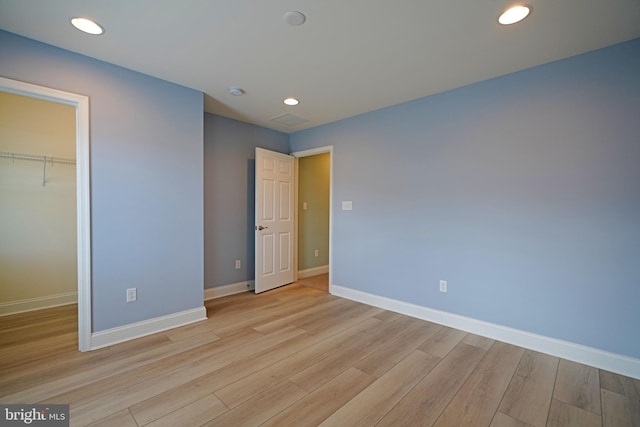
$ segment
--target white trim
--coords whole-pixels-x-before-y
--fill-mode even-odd
[[[332,151],[333,146],[324,146],[322,147],[293,152],[289,154],[293,155],[291,156],[298,157],[306,157],[321,154],[327,153]]]
[[[94,350],[126,341],[138,338],[171,329],[207,319],[205,306],[193,309],[130,324],[98,332],[92,334],[91,339],[91,346],[90,350]]]
[[[298,278],[305,278],[328,273],[329,271],[329,265],[323,265],[325,266],[321,266],[298,271]]]
[[[334,168],[334,160],[333,145],[329,145],[316,148],[289,153],[293,156],[297,158],[326,153],[328,152],[330,156],[330,172],[329,183],[330,187],[329,192],[329,272],[329,292],[331,292],[333,273],[333,212],[334,176],[333,172]],[[296,192],[296,198],[297,196],[297,190]],[[297,269],[297,263],[296,265],[296,271]]]
[[[91,288],[91,223],[90,200],[90,144],[89,121],[89,98],[85,96],[27,83],[2,77],[0,77],[0,90],[8,92],[74,106],[76,110],[76,183],[77,217],[77,256],[78,288],[77,292],[78,310],[78,339],[80,352],[90,350],[91,334]]]
[[[53,295],[0,303],[0,316],[22,313],[37,310],[72,304],[77,302],[77,292],[69,292],[60,294]]]
[[[605,351],[516,329],[503,326],[396,300],[336,285],[331,285],[330,290],[331,294],[377,307],[382,308],[450,327],[551,355],[634,378],[640,379],[640,360],[626,356]]]
[[[231,295],[249,291],[253,291],[255,287],[255,281],[245,281],[216,287],[208,288],[204,288],[204,299],[205,301]]]
[[[77,267],[78,273],[78,319],[79,351],[88,351],[92,330],[92,285],[91,256],[91,206],[90,165],[89,97],[80,97],[77,106],[77,128],[76,132],[77,138],[76,150],[77,196],[77,227],[78,263]]]
[[[299,269],[299,242],[300,238],[299,231],[299,206],[298,208],[299,200],[299,158],[294,156],[294,174],[295,178],[294,187],[294,229],[296,232],[293,244],[294,258],[294,262],[293,266],[294,270],[294,281],[298,281],[299,275],[298,267]]]

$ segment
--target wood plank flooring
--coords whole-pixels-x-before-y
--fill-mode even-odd
[[[301,285],[311,287],[325,292],[329,292],[329,285],[328,287],[329,280],[328,273],[298,279],[297,283]]]
[[[640,381],[329,295],[314,288],[294,284],[258,295],[245,293],[207,301],[208,320],[92,352],[78,353],[75,305],[0,317],[0,403],[70,403],[71,426],[115,426],[399,426],[550,427],[563,426],[640,427]]]

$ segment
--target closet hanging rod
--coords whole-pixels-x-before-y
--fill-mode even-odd
[[[75,159],[62,158],[58,157],[48,156],[43,156],[27,154],[7,152],[0,152],[0,158],[5,158],[15,160],[25,160],[43,162],[55,163],[62,164],[75,165],[76,163]]]

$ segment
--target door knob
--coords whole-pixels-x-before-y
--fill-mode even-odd
[[[268,229],[268,227],[260,225],[261,226],[257,226],[256,229],[260,231],[266,229]]]

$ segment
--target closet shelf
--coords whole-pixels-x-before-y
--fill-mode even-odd
[[[55,163],[75,165],[76,163],[75,159],[62,158],[58,157],[48,156],[43,156],[27,154],[7,152],[0,152],[0,157],[15,160],[27,160],[43,162],[46,161],[50,163]]]
[[[18,160],[37,161],[43,163],[43,169],[42,186],[46,186],[46,173],[47,163],[52,164],[60,164],[75,165],[76,163],[75,159],[62,158],[58,157],[48,156],[43,156],[27,154],[7,152],[0,152],[0,158],[5,158],[13,160]]]

